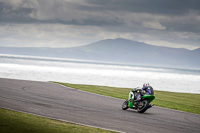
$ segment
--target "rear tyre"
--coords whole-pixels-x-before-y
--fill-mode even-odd
[[[126,100],[122,105],[122,110],[127,110],[128,108],[128,100]]]
[[[144,113],[148,108],[149,106],[149,102],[146,100],[142,100],[144,101],[140,101],[138,104],[138,109],[136,110],[140,113]]]

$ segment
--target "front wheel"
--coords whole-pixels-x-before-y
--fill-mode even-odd
[[[122,105],[122,109],[125,110],[129,109],[128,108],[128,100],[126,100]]]
[[[140,113],[144,113],[148,108],[149,106],[149,102],[146,100],[142,100],[144,101],[140,101],[138,104],[138,109],[136,110]]]

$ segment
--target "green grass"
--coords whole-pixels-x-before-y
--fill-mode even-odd
[[[192,113],[200,114],[200,94],[181,93],[170,92],[162,91],[155,91],[155,95],[156,99],[153,102],[154,105],[158,106],[172,109],[179,110]],[[73,88],[81,90],[99,94],[113,97],[123,99],[127,99],[129,94],[130,88],[122,88],[110,87],[102,86],[88,85],[74,84],[64,83],[60,83],[60,84]],[[58,83],[60,82],[56,82],[54,83]]]
[[[102,129],[95,128],[84,126],[69,123],[53,120],[46,118],[19,112],[11,111],[5,109],[1,109],[0,107],[0,133],[111,133],[111,131],[107,131]]]

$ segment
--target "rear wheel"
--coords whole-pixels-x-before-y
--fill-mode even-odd
[[[144,113],[148,108],[149,106],[149,102],[146,100],[142,100],[144,101],[140,101],[138,104],[138,109],[136,110],[140,113]]]
[[[126,100],[122,105],[122,109],[125,110],[129,109],[128,108],[128,100]]]

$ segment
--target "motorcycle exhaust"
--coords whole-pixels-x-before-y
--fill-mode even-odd
[[[150,104],[148,108],[148,109],[154,106],[154,104]]]

